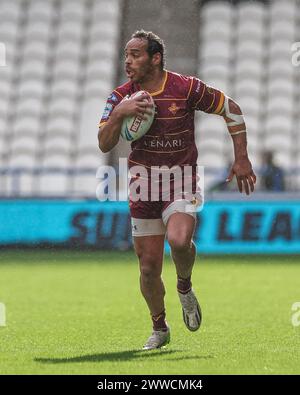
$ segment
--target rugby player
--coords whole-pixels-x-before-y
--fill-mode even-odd
[[[99,147],[102,152],[108,152],[118,143],[122,124],[125,117],[132,116],[146,117],[154,110],[153,105],[142,96],[122,101],[124,97],[142,89],[151,95],[155,104],[156,115],[150,130],[140,139],[132,142],[130,155],[128,161],[129,169],[137,165],[143,166],[148,170],[152,166],[183,167],[188,165],[195,169],[197,164],[197,153],[194,130],[194,112],[197,110],[223,117],[233,142],[235,159],[227,179],[228,183],[236,176],[239,191],[248,194],[253,191],[256,180],[247,151],[246,128],[242,112],[238,104],[221,91],[207,85],[196,77],[182,75],[165,69],[165,47],[163,41],[154,33],[141,30],[134,33],[125,48],[125,68],[129,81],[115,89],[109,97],[100,123],[98,137]],[[142,349],[147,350],[159,348],[170,342],[170,328],[167,322],[164,302],[165,288],[161,277],[165,236],[170,246],[172,258],[176,267],[178,296],[182,307],[183,317],[186,327],[191,331],[197,331],[201,324],[201,310],[192,285],[191,278],[196,252],[193,236],[196,218],[196,213],[186,209],[191,203],[191,197],[178,199],[174,196],[168,200],[150,201],[134,201],[129,198],[133,240],[140,267],[140,289],[150,311],[154,330]],[[193,190],[198,200],[196,185]]]

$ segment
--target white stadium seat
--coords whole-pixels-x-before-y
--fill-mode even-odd
[[[20,70],[20,77],[24,80],[25,80],[32,77],[36,79],[40,79],[42,80],[46,77],[47,73],[47,63],[46,61],[42,61],[32,58],[34,59],[30,58],[25,61],[24,61]]]
[[[62,96],[67,96],[71,97],[74,96],[75,98],[78,91],[78,85],[76,80],[68,80],[60,79],[62,80],[54,81],[54,82],[51,88],[51,94],[53,98],[61,97]]]
[[[96,1],[93,3],[92,14],[95,20],[99,22],[99,19],[102,23],[102,21],[109,20],[113,22],[111,28],[111,29],[116,27],[118,20],[120,12],[120,1],[118,0],[104,0],[100,1]]]
[[[0,98],[0,114],[2,117],[6,117],[8,114],[10,110],[10,104],[8,99],[4,98]]]
[[[19,116],[23,116],[27,114],[38,116],[41,116],[45,109],[44,108],[43,101],[36,98],[28,97],[24,97],[19,99],[16,105],[15,112],[16,110],[17,117]]]
[[[39,147],[39,140],[37,135],[31,134],[26,134],[18,133],[13,136],[13,140],[12,140],[10,148],[13,155],[16,151],[21,151],[22,149],[27,150],[33,152],[37,152]]]
[[[61,4],[60,15],[63,21],[70,21],[68,20],[75,21],[80,21],[84,18],[85,12],[85,3],[79,0],[65,0],[61,2]]]
[[[278,0],[272,0],[271,4],[270,5],[270,16],[271,20],[285,20],[288,22],[292,21],[297,13],[297,3],[295,0],[291,0],[283,2],[284,1]]]
[[[233,17],[233,10],[234,10],[230,3],[225,1],[221,2],[217,1],[210,1],[205,4],[202,8],[201,12],[201,16],[203,19],[208,21],[213,20],[224,20],[231,21]]]
[[[55,80],[59,80],[61,78],[66,79],[73,79],[75,80],[79,78],[81,73],[80,62],[79,64],[78,59],[68,58],[57,58],[52,71],[53,77]]]
[[[29,21],[34,21],[39,20],[50,21],[53,16],[54,12],[53,1],[48,1],[46,2],[42,0],[34,0],[29,3],[30,5],[28,11],[28,17]]]
[[[40,134],[41,128],[40,118],[30,115],[24,114],[25,115],[21,115],[17,118],[15,120],[13,124],[12,129],[15,135],[21,135],[25,133],[36,135]]]
[[[15,2],[8,0],[2,0],[0,3],[0,18],[1,22],[4,21],[8,20],[13,21],[17,24],[21,11],[21,2],[19,1],[15,1]]]
[[[92,167],[107,161],[107,155],[100,154],[97,144],[97,127],[107,96],[113,89],[115,82],[116,62],[119,49],[121,5],[119,0],[84,1],[80,0],[25,0],[0,0],[0,40],[5,42],[7,66],[0,69],[0,166],[4,163],[11,167],[39,168],[58,167],[62,169],[61,173],[42,173],[38,176],[32,173],[23,174],[18,183],[9,176],[5,180],[5,193],[23,196],[65,196],[70,193],[71,178],[64,170],[75,165],[72,155],[77,146],[78,152],[76,166]],[[80,196],[95,196],[95,173],[91,179],[88,175],[86,183],[83,177],[77,177]],[[18,191],[13,189],[18,184]]]
[[[18,87],[18,92],[19,96],[29,96],[42,98],[45,95],[46,91],[46,87],[44,82],[39,80],[26,79],[26,80],[20,82],[19,86]]]
[[[16,39],[17,39],[19,30],[18,29],[18,24],[12,21],[8,20],[3,17],[5,19],[1,19],[0,30],[0,32],[1,42],[5,42],[6,44],[11,43],[15,43]]]
[[[67,135],[59,133],[60,134],[50,134],[46,135],[43,141],[43,151],[46,156],[48,152],[54,152],[52,151],[58,150],[58,151],[63,147],[67,152],[71,151],[74,145],[74,141],[71,135]]]

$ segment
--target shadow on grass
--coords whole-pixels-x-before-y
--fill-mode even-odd
[[[151,351],[133,350],[129,350],[127,351],[95,354],[78,356],[74,357],[64,358],[35,358],[34,360],[35,362],[51,364],[70,363],[94,362],[117,361],[127,361],[140,358],[160,358],[160,360],[163,356],[170,355],[180,352],[176,350],[155,350]],[[175,358],[166,359],[169,361],[174,361],[192,359],[203,359],[214,358],[211,356],[191,356],[181,357],[179,356]]]

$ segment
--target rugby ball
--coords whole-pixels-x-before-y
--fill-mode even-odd
[[[154,108],[151,115],[146,114],[147,120],[143,119],[139,116],[126,117],[123,122],[121,132],[121,136],[126,140],[132,142],[139,139],[147,133],[151,126],[153,122],[154,118]],[[144,91],[138,91],[130,96],[126,96],[123,100],[128,100],[129,98],[133,98],[141,95],[147,93],[145,100],[153,104],[154,106],[154,102],[150,94]]]

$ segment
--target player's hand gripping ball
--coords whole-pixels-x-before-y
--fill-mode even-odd
[[[155,114],[153,110],[152,115],[146,115],[147,119],[145,120],[139,116],[134,116],[126,117],[123,122],[121,132],[121,136],[126,140],[131,142],[137,140],[146,134],[150,128],[153,122]],[[133,98],[141,95],[147,93],[147,97],[145,99],[154,106],[154,102],[151,95],[144,91],[139,91],[130,96],[130,98]],[[128,100],[129,98],[127,95],[123,100]]]

